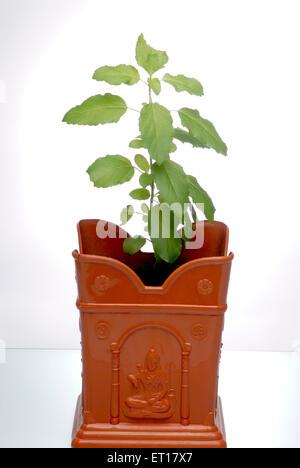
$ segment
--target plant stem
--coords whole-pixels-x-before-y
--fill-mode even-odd
[[[148,84],[149,90],[149,102],[151,105],[152,101],[152,96],[151,92],[152,92],[150,84]],[[150,81],[152,78],[152,76],[150,76]]]
[[[154,195],[154,191],[155,187],[154,180],[153,180],[151,185],[151,189],[150,206],[150,212],[152,208],[153,207]],[[149,104],[152,104],[152,100],[151,87],[149,83],[148,82],[149,94]],[[150,173],[152,176],[153,161],[151,155],[150,156]],[[150,81],[152,77],[153,76],[150,76]]]
[[[139,113],[139,111],[133,108],[129,107],[126,108],[133,111],[134,111],[138,113]]]
[[[154,180],[152,180],[151,189],[150,207],[150,211],[151,210],[153,206],[154,196],[154,188],[155,190],[154,184]],[[152,157],[150,155],[150,172],[152,176],[152,172],[153,162]]]

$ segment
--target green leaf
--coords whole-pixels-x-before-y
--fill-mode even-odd
[[[194,205],[191,205],[191,215],[194,223],[198,223],[199,221],[199,219],[196,211]]]
[[[176,163],[172,161],[168,160],[159,166],[158,164],[153,164],[153,171],[154,179],[160,194],[166,203],[172,204],[177,202],[182,204],[188,201],[189,189],[185,174],[181,166]]]
[[[93,75],[93,79],[100,81],[104,81],[112,85],[117,85],[124,84],[131,85],[135,84],[140,80],[140,76],[138,71],[135,67],[128,65],[122,65],[115,66],[104,66],[97,69]]]
[[[180,221],[175,212],[171,210],[168,204],[163,203],[163,204],[154,206],[149,214],[148,220],[149,220],[148,230],[152,241],[156,257],[160,260],[162,260],[168,263],[173,263],[180,255],[182,248],[182,241],[177,232],[177,228]]]
[[[148,200],[146,199],[150,198],[150,193],[147,189],[143,188],[139,189],[136,189],[129,193],[131,194],[129,194],[133,199],[138,200]]]
[[[202,96],[203,94],[203,88],[200,82],[197,80],[193,78],[189,78],[182,75],[173,76],[169,74],[166,74],[163,79],[166,83],[168,83],[174,87],[177,92],[187,91],[189,94],[193,95]]]
[[[193,110],[188,108],[182,108],[179,113],[181,119],[182,125],[188,129],[192,135],[201,141],[206,147],[211,148],[224,155],[227,155],[227,147],[218,134],[215,128],[211,122],[202,118],[197,110]]]
[[[145,148],[144,142],[140,139],[135,139],[131,141],[129,145],[130,148],[137,149]]]
[[[211,199],[205,190],[201,188],[196,178],[192,176],[186,176],[189,184],[189,192],[192,199],[194,203],[199,203],[204,205],[203,211],[207,219],[212,224],[214,220],[215,208]]]
[[[155,253],[160,259],[166,262],[171,264],[175,262],[181,254],[182,248],[182,240],[175,238],[171,238],[169,239],[151,239]]]
[[[127,109],[127,106],[125,102],[121,97],[114,95],[108,93],[104,95],[97,95],[89,98],[80,105],[73,108],[65,115],[63,121],[69,124],[88,125],[94,125],[118,122],[125,113]]]
[[[145,245],[146,241],[146,239],[144,237],[140,236],[135,236],[137,237],[132,237],[125,239],[123,245],[124,252],[130,255],[134,255],[136,253]]]
[[[145,40],[143,34],[141,34],[138,39],[136,47],[136,57],[137,63],[147,71],[151,76],[158,70],[164,67],[164,66],[168,61],[168,57],[166,52],[157,50],[149,46]]]
[[[148,162],[146,158],[142,155],[141,154],[137,154],[135,157],[135,162],[138,167],[143,171],[145,172],[149,172],[150,167]]]
[[[122,184],[131,180],[134,174],[134,169],[130,161],[126,158],[120,155],[109,155],[105,157],[97,159],[87,170],[91,180],[94,183],[95,187],[101,188],[105,188],[117,185]]]
[[[194,136],[190,133],[182,129],[178,128],[177,127],[174,131],[174,138],[175,138],[183,143],[189,143],[193,145],[193,147],[197,147],[206,148],[208,147],[200,140],[196,137]]]
[[[171,206],[167,203],[163,202],[152,207],[149,213],[149,229],[152,238],[162,238],[179,237],[178,232],[178,227],[182,220],[182,209],[178,210]]]
[[[143,108],[141,112],[139,124],[141,133],[142,139],[152,158],[160,164],[169,158],[169,154],[171,150],[174,130],[172,124],[172,118],[170,112],[164,107],[156,103],[151,104],[146,104]]]
[[[177,147],[176,144],[172,143],[171,148],[171,153],[172,153],[177,151]]]
[[[153,181],[153,176],[151,174],[147,174],[145,173],[141,175],[139,179],[140,185],[144,188],[148,187],[146,186],[151,186]]]
[[[133,216],[134,214],[134,207],[131,205],[127,205],[122,211],[120,216],[121,220],[121,226],[125,225]]]
[[[157,95],[159,95],[161,91],[161,83],[159,79],[155,78],[151,79],[149,77],[148,82],[148,83],[150,87],[154,92]]]
[[[141,206],[141,209],[143,213],[148,214],[149,210],[149,208],[147,204],[145,203],[144,202]]]

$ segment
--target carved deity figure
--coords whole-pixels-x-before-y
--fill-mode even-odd
[[[127,407],[126,414],[131,417],[147,417],[162,418],[169,417],[174,412],[175,400],[174,392],[169,389],[168,377],[161,367],[160,356],[154,348],[151,348],[146,356],[145,365],[137,364],[138,373],[128,375],[128,378],[135,390],[135,394],[126,399],[125,404]]]

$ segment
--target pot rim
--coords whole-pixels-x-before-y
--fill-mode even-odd
[[[226,256],[206,257],[188,261],[174,270],[168,277],[161,286],[146,286],[134,270],[123,262],[114,258],[110,257],[86,254],[79,253],[78,250],[74,250],[72,254],[75,260],[80,263],[104,263],[109,265],[122,271],[131,278],[141,292],[150,293],[156,292],[157,293],[166,293],[171,287],[174,282],[185,272],[200,266],[224,264],[231,263],[234,257],[233,252]]]

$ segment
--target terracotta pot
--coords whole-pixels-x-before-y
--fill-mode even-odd
[[[80,221],[78,227],[80,250],[73,253],[76,265],[78,288],[78,307],[80,311],[80,326],[82,335],[83,391],[78,401],[73,432],[73,447],[182,447],[225,448],[226,444],[221,404],[218,394],[218,372],[227,293],[233,254],[228,255],[228,228],[222,223],[216,221],[214,225],[204,222],[204,244],[200,249],[183,251],[175,269],[161,286],[151,287],[144,284],[136,272],[146,265],[150,268],[153,262],[153,254],[140,253],[130,257],[122,251],[123,239],[115,238],[99,239],[96,234],[97,220]],[[117,234],[127,235],[121,228],[117,228]]]

